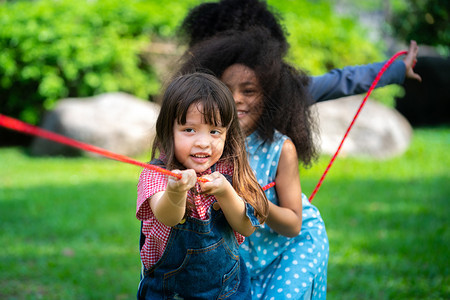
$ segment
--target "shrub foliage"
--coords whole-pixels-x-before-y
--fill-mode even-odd
[[[112,91],[124,91],[146,100],[158,94],[161,85],[155,69],[144,55],[153,40],[162,38],[173,39],[177,26],[190,7],[203,1],[197,0],[174,0],[170,2],[137,0],[43,0],[27,1],[0,2],[0,112],[34,124],[38,123],[44,111],[52,108],[59,99],[70,97],[85,97]],[[302,1],[281,0],[267,2],[281,14],[291,42],[290,61],[313,74],[321,74],[334,67],[372,62],[383,58],[383,48],[367,39],[365,31],[352,19],[336,16],[328,1]]]
[[[154,36],[165,36],[171,32],[177,19],[171,17],[170,4],[165,11],[161,11],[162,5],[153,1],[111,0],[92,1],[84,0],[77,1],[65,0],[41,0],[8,2],[0,4],[0,94],[1,100],[0,109],[3,113],[14,116],[31,123],[37,123],[43,111],[52,107],[58,99],[66,97],[79,97],[90,96],[109,91],[121,91],[128,92],[142,98],[147,99],[159,90],[159,82],[154,70],[147,60],[143,59],[142,54]]]

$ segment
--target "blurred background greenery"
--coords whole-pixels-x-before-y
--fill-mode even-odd
[[[45,110],[51,109],[59,99],[70,97],[85,97],[113,91],[123,91],[151,101],[159,92],[163,80],[155,68],[157,64],[150,59],[155,42],[175,43],[179,54],[184,45],[176,43],[175,34],[177,27],[189,8],[201,2],[200,0],[175,0],[168,3],[162,1],[118,0],[77,1],[65,0],[38,0],[34,1],[0,1],[0,109],[3,113],[33,124],[38,124]],[[380,61],[394,53],[389,53],[385,38],[371,34],[381,30],[385,36],[396,34],[395,38],[407,45],[411,38],[437,47],[443,54],[447,53],[450,42],[448,19],[448,0],[420,0],[366,1],[345,0],[337,1],[317,0],[313,1],[273,0],[267,2],[276,9],[284,19],[283,23],[289,34],[288,39],[291,45],[289,60],[313,75],[322,74],[333,68]],[[376,91],[372,97],[391,105],[394,96],[402,92],[400,86],[390,86]],[[383,17],[376,28],[360,22],[359,14],[375,12],[382,12]],[[422,25],[415,19],[424,20]]]

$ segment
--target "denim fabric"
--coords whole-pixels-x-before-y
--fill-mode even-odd
[[[386,62],[380,62],[371,64],[356,66],[348,66],[341,69],[335,69],[321,76],[314,76],[310,78],[310,83],[308,86],[308,91],[312,97],[313,103],[323,101],[359,94],[366,93],[379,72]],[[385,72],[375,87],[382,87],[391,84],[403,84],[405,79],[406,69],[405,63],[401,60],[396,60]]]
[[[251,299],[250,279],[244,263],[239,254],[239,246],[233,232],[221,210],[217,211],[209,208],[210,217],[207,221],[188,217],[185,223],[176,225],[172,229],[166,249],[160,260],[151,268],[144,271],[144,277],[140,284],[138,292],[138,299]],[[247,204],[247,214],[253,222],[256,218]]]

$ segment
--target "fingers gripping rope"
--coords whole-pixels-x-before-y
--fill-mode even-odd
[[[0,125],[7,128],[27,134],[33,135],[48,139],[58,143],[64,144],[76,148],[95,153],[119,161],[139,166],[181,179],[181,175],[172,172],[163,168],[153,165],[140,162],[128,157],[114,153],[104,149],[88,144],[80,142],[64,136],[40,128],[23,122],[13,118],[0,114]],[[207,182],[207,180],[203,178],[198,178],[198,181]]]

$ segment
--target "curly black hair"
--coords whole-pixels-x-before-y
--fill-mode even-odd
[[[309,83],[309,78],[306,73],[297,69],[284,61],[284,48],[282,43],[271,35],[266,28],[255,27],[245,31],[230,30],[217,34],[213,37],[200,42],[189,48],[183,56],[179,73],[183,74],[207,70],[219,78],[229,66],[236,64],[242,64],[253,70],[263,90],[263,98],[264,112],[258,121],[257,130],[261,137],[269,141],[273,139],[274,129],[290,137],[296,147],[299,159],[307,168],[317,156],[317,151],[314,141],[314,135],[316,128],[310,105],[312,103],[307,87]]]
[[[270,31],[271,36],[279,41],[283,46],[287,49],[286,33],[285,29],[281,24],[282,17],[278,13],[264,1],[258,0],[222,0],[218,2],[209,2],[203,3],[191,9],[186,16],[178,29],[178,33],[180,37],[185,39],[187,43],[190,47],[221,32],[232,30],[244,31],[253,27],[263,27]]]

